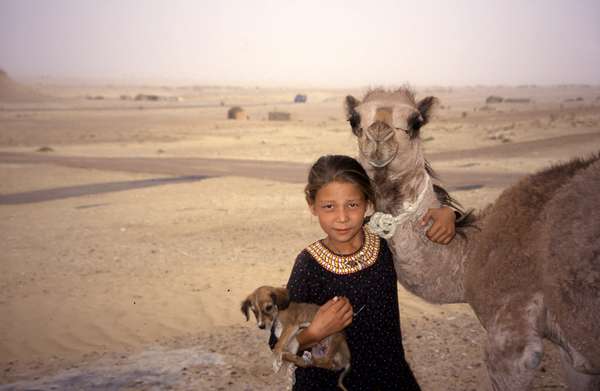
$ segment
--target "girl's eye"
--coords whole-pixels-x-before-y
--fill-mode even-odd
[[[352,204],[351,202],[348,206],[351,208],[355,208],[359,207],[359,204],[354,202]]]
[[[333,207],[333,205],[331,204],[326,204],[322,205],[322,208],[325,209],[332,209]]]

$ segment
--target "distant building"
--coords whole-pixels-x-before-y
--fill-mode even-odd
[[[486,104],[501,103],[504,101],[504,98],[497,96],[492,96],[494,95],[490,96],[486,99]]]
[[[294,103],[306,103],[307,101],[307,96],[302,94],[297,94],[294,99]]]
[[[151,94],[139,94],[135,96],[134,100],[139,101],[159,101],[160,99],[161,98],[157,95]]]
[[[271,121],[288,121],[292,118],[291,117],[290,113],[284,112],[269,112],[268,115],[268,120]]]
[[[507,98],[503,101],[506,103],[530,103],[531,101],[531,99],[527,98]]]
[[[227,117],[228,119],[241,120],[245,120],[249,118],[248,116],[242,108],[238,106],[234,106],[229,109],[227,113]]]

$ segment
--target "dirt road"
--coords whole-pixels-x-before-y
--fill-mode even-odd
[[[79,186],[50,189],[32,192],[0,195],[0,204],[16,204],[36,202],[70,197],[166,184],[176,182],[197,181],[208,177],[227,176],[240,176],[296,183],[304,183],[309,166],[301,163],[274,161],[192,158],[162,158],[136,157],[132,158],[114,157],[78,157],[36,153],[12,153],[0,152],[0,163],[52,164],[78,168],[158,174],[171,176],[150,180]],[[437,162],[465,159],[527,157],[553,156],[557,153],[578,145],[597,145],[600,152],[600,133],[584,133],[519,143],[508,143],[484,148],[434,153],[428,156],[434,167]],[[520,178],[523,174],[515,173],[495,173],[471,171],[466,176],[463,170],[440,170],[439,174],[450,191],[474,189],[484,187],[506,187]]]

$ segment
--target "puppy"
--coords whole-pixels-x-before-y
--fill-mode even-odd
[[[249,321],[249,308],[254,314],[259,328],[264,329],[269,327],[278,339],[273,349],[274,359],[273,367],[276,372],[280,370],[283,360],[290,362],[300,367],[306,367],[313,366],[333,370],[344,369],[338,380],[338,385],[342,390],[347,391],[342,382],[350,367],[350,351],[343,333],[339,332],[328,337],[311,348],[311,359],[297,356],[299,345],[295,337],[303,329],[309,326],[320,307],[314,304],[290,302],[287,290],[283,288],[277,288],[269,286],[261,286],[249,295],[241,304],[241,311]]]

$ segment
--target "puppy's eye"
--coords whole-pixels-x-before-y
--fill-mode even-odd
[[[272,311],[273,307],[273,305],[269,304],[265,306],[265,311],[270,312]]]

